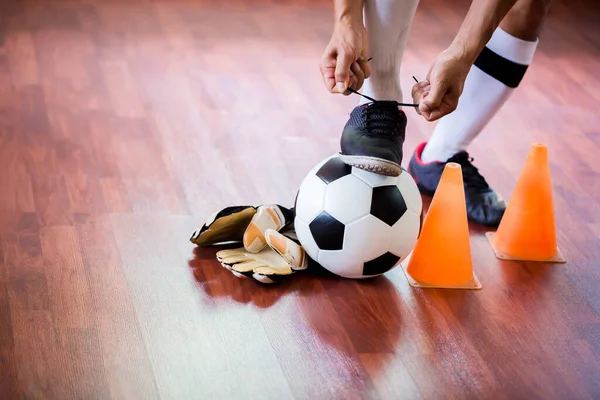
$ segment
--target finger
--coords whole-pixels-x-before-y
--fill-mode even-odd
[[[357,77],[353,72],[351,68],[350,72],[350,76],[348,84],[348,88],[347,88],[346,92],[342,93],[346,96],[347,96],[353,93],[348,89],[353,88],[357,85],[358,79]]]
[[[351,71],[354,75],[357,81],[353,83],[352,88],[353,89],[357,91],[361,88],[364,82],[365,78],[364,72],[363,71],[359,63],[357,62],[351,64]]]
[[[418,104],[415,110],[417,114],[422,115],[424,111],[427,111],[428,109],[427,105],[424,103],[424,99],[429,95],[430,90],[430,86],[425,81],[414,86],[412,92],[413,103]]]
[[[427,81],[423,81],[421,82],[417,82],[417,83],[413,85],[411,92],[412,98],[413,96],[413,100],[416,98],[419,93],[422,93],[427,87],[427,91],[429,91],[430,87],[430,83]]]
[[[320,70],[321,74],[324,84],[328,91],[333,92],[335,87],[336,82],[335,79],[335,60],[333,66],[325,66],[321,63]]]
[[[371,76],[371,65],[369,61],[370,59],[369,52],[370,54],[369,45],[369,40],[368,35],[369,37],[368,31],[363,37],[362,51],[359,58],[359,64],[364,74],[366,80]]]
[[[429,94],[424,102],[430,109],[434,109],[439,107],[441,105],[442,101],[446,95],[448,90],[448,85],[444,82],[436,82],[432,82]]]
[[[417,109],[418,114],[424,116],[426,120],[428,120],[429,116],[431,112],[431,108],[424,102],[427,97],[428,97],[429,93],[430,92],[427,92],[422,94],[421,100]]]
[[[230,267],[229,269],[232,273],[235,276],[241,279],[247,279],[249,280],[253,278],[251,278],[245,274],[237,271],[233,269]]]
[[[270,247],[276,251],[287,263],[293,270],[303,270],[307,268],[308,262],[306,254],[303,248],[293,241],[278,232],[271,230],[267,230],[265,233],[266,240]]]
[[[422,102],[424,95],[429,93],[430,89],[429,83],[425,82],[421,82],[421,83],[414,85],[412,89],[411,93],[413,100],[413,102],[419,104]]]
[[[366,61],[365,57],[361,57],[357,62],[359,66],[363,72],[364,76],[364,79],[368,79],[371,75],[371,67],[370,62]]]
[[[236,248],[234,249],[228,249],[220,250],[216,252],[216,257],[219,259],[225,259],[229,257],[236,256],[240,255],[238,254],[243,254],[244,250],[244,249],[240,248]]]
[[[435,121],[451,113],[456,109],[457,103],[452,99],[444,99],[440,107],[433,109],[432,108],[426,118],[430,122]]]
[[[283,275],[277,274],[263,274],[262,269],[259,273],[259,271],[255,271],[253,274],[253,278],[257,281],[258,281],[264,284],[270,284],[268,285],[284,282],[287,278],[292,273]]]
[[[320,71],[325,85],[328,91],[333,93],[335,88],[336,81],[335,80],[335,71],[336,65],[337,51],[332,47],[328,46],[325,50],[322,56],[320,64]]]
[[[251,260],[251,258],[244,254],[240,253],[241,254],[233,254],[226,256],[222,256],[218,257],[219,260],[227,264],[233,264],[245,262]]]
[[[354,60],[350,57],[349,53],[343,51],[339,53],[336,60],[335,73],[335,77],[336,85],[335,92],[340,93],[344,93],[347,89],[349,84],[350,76],[350,67]]]
[[[332,68],[330,71],[326,71],[324,75],[323,74],[323,78],[324,86],[325,84],[327,90],[332,93],[337,93],[335,89],[336,87],[336,83],[334,75],[334,71]]]
[[[425,116],[426,120],[430,122],[433,122],[441,118],[443,115],[444,114],[442,110],[438,109],[434,109],[426,115]]]
[[[258,274],[267,276],[278,275],[290,275],[294,272],[293,271],[288,265],[282,265],[277,267],[279,268],[275,268],[272,266],[268,266],[264,265],[266,266],[261,266],[254,269],[254,272]]]
[[[321,70],[321,74],[325,87],[331,92],[333,92],[336,83],[335,80],[334,72],[334,68],[327,68],[321,67],[320,72]]]
[[[241,262],[233,263],[232,266],[233,270],[237,271],[238,272],[244,273],[256,270],[258,268],[264,267],[267,266],[263,263],[259,261],[251,259]]]

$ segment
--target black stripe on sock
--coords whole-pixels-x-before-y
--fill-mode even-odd
[[[474,64],[476,66],[484,72],[509,87],[515,88],[519,85],[525,74],[528,67],[528,65],[519,64],[505,58],[494,52],[487,47],[484,47]]]

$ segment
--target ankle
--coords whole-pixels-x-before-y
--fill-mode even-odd
[[[455,154],[460,151],[449,146],[439,145],[429,142],[425,146],[421,154],[420,158],[423,163],[440,162],[445,162]]]

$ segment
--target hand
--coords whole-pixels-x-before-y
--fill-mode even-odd
[[[462,93],[467,75],[471,67],[471,63],[462,58],[459,51],[450,48],[439,54],[428,73],[425,81],[414,84],[412,91],[412,95],[414,102],[419,104],[417,111],[422,116],[428,121],[434,121],[452,112],[457,108],[459,99]]]
[[[320,69],[326,88],[332,93],[338,93],[346,95],[351,93],[347,91],[349,87],[357,91],[362,87],[364,80],[370,77],[371,72],[370,67],[367,61],[367,32],[363,25],[340,23],[334,27],[334,31],[329,43],[324,52],[321,60]]]

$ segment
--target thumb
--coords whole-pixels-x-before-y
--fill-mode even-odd
[[[349,84],[350,74],[350,69],[351,65],[354,60],[345,52],[343,52],[338,55],[336,62],[335,76],[336,84],[336,91],[339,93],[344,93],[347,89]]]
[[[443,99],[446,94],[448,87],[444,82],[439,82],[433,81],[435,82],[431,82],[431,88],[428,95],[424,98],[423,102],[425,106],[430,109],[434,109],[439,107]]]
[[[265,237],[267,244],[281,256],[290,267],[294,271],[306,269],[308,265],[308,263],[304,249],[299,245],[289,238],[278,232],[272,229],[267,229],[265,232]]]

